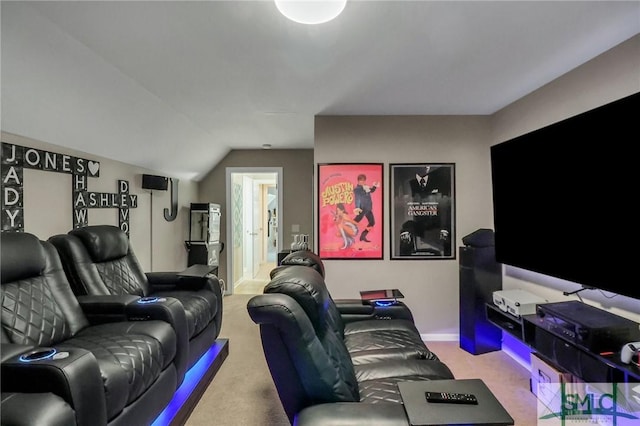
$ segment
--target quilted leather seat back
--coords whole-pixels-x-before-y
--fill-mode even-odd
[[[71,337],[88,324],[68,284],[58,256],[53,246],[28,233],[11,233],[2,233],[1,270],[2,281],[1,290],[3,340],[7,339],[11,343],[40,346],[52,346]]]
[[[305,250],[299,250],[291,253],[281,260],[280,265],[301,265],[313,268],[325,279],[325,272],[324,265],[320,257],[315,253],[311,251]]]
[[[272,280],[264,287],[263,293],[279,293],[286,294],[294,299],[300,305],[307,315],[317,333],[321,338],[325,333],[330,332],[334,334],[342,340],[344,336],[344,323],[338,309],[327,288],[321,275],[315,269],[305,266],[294,265],[290,266],[280,266],[271,271]]]
[[[78,294],[107,295],[117,295],[128,294],[142,296],[147,296],[150,292],[148,280],[129,244],[126,234],[117,227],[108,225],[95,225],[72,230],[66,235],[55,235],[48,240],[55,245],[59,252],[74,290]]]

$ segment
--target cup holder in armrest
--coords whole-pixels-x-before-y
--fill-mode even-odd
[[[57,351],[56,349],[52,348],[41,348],[22,355],[19,358],[20,361],[25,362],[30,362],[53,358]]]
[[[374,300],[370,302],[377,307],[387,307],[398,304],[398,301],[396,300]]]
[[[142,304],[148,304],[166,301],[166,299],[165,298],[155,297],[141,297],[137,302],[137,303]]]

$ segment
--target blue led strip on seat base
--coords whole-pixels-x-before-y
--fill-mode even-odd
[[[182,420],[175,424],[183,424],[186,419],[202,396],[208,384],[213,378],[228,355],[228,339],[218,339],[188,371],[185,375],[184,381],[174,394],[172,399],[165,408],[154,421],[150,426],[162,426],[171,425],[173,421],[179,418]]]

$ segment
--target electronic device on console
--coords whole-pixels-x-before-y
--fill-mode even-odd
[[[512,290],[504,290],[494,291],[492,295],[494,305],[503,311],[517,317],[525,315],[535,314],[537,304],[549,302],[548,300],[520,289],[514,289]]]
[[[640,363],[640,359],[637,358],[640,356],[640,341],[638,342],[633,342],[625,344],[622,348],[621,353],[621,362],[627,364],[631,363],[634,357],[636,358],[635,364]]]
[[[616,351],[626,342],[640,340],[640,327],[638,323],[584,303],[577,301],[568,301],[563,302],[540,304],[537,309],[538,325],[555,335],[595,353],[610,351]]]

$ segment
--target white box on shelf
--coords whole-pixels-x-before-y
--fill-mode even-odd
[[[546,299],[523,290],[517,289],[512,290],[502,290],[493,292],[493,303],[503,311],[508,313],[517,317],[524,315],[535,314],[537,304],[545,303],[549,302]]]

